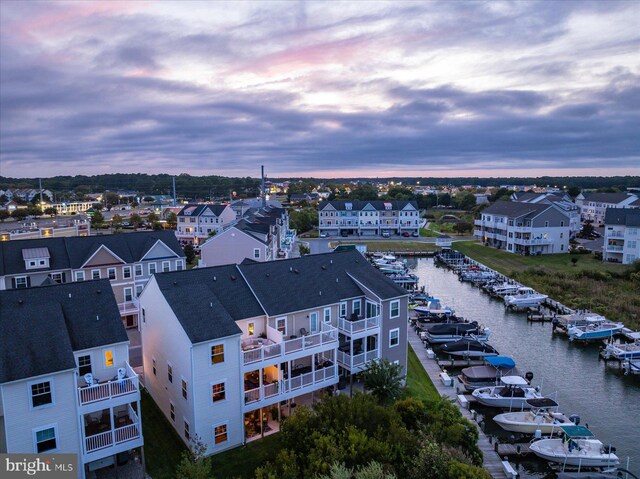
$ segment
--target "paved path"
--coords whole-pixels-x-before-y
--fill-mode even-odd
[[[438,391],[439,395],[445,396],[453,400],[457,399],[456,389],[453,387],[445,387],[441,381],[439,375],[442,371],[435,361],[427,357],[426,349],[415,331],[410,326],[408,335],[409,342],[428,375]],[[483,454],[483,466],[491,475],[495,479],[508,479],[502,467],[501,460],[497,453],[494,451],[494,447],[482,430],[480,430],[469,411],[465,409],[460,408],[461,413],[474,424],[478,427],[479,435],[478,445]],[[458,405],[457,400],[454,404]]]

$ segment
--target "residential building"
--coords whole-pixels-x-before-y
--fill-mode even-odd
[[[0,291],[0,349],[2,356],[0,363],[0,453],[77,453],[79,463],[78,478],[85,478],[91,472],[127,458],[132,450],[143,446],[138,377],[129,364],[128,347],[129,340],[121,321],[117,303],[108,280],[99,280],[37,288]]]
[[[381,234],[386,231],[390,234],[418,233],[421,221],[418,207],[415,201],[376,200],[372,201],[334,201],[322,202],[319,206],[319,231],[328,235],[351,234],[364,236]]]
[[[604,223],[605,223],[603,255],[603,261],[617,262],[629,265],[640,258],[640,209],[634,208],[610,208],[606,210]]]
[[[569,249],[570,229],[570,219],[568,214],[555,204],[539,204],[503,201],[498,201],[482,211],[481,218],[475,221],[476,229],[473,234],[488,246],[492,246],[512,253],[529,255],[560,253],[567,253]]]
[[[20,188],[12,188],[7,190],[3,193],[9,200],[17,198],[25,201],[30,202],[35,198],[39,198],[41,193],[44,201],[52,201],[54,196],[50,190],[46,189]]]
[[[278,430],[281,418],[295,410],[296,404],[309,404],[320,390],[336,386],[340,376],[348,377],[365,369],[369,361],[384,358],[402,365],[406,373],[408,293],[372,266],[357,250],[261,263],[248,261],[238,265],[227,265],[154,275],[140,297],[143,318],[141,328],[145,386],[170,423],[186,443],[196,435],[207,445],[207,454],[215,454]]]
[[[177,215],[178,218],[177,229],[175,234],[181,244],[188,244],[199,245],[205,242],[212,234],[216,234],[221,231],[224,227],[236,220],[236,216],[233,210],[227,204],[186,204]]]
[[[45,206],[48,207],[52,207],[56,209],[58,215],[70,215],[74,214],[83,213],[92,208],[95,202],[91,201],[83,201],[79,202],[73,202],[55,203]]]
[[[234,201],[229,205],[236,214],[236,219],[240,219],[253,211],[257,210],[263,207],[263,202],[261,198],[253,198],[249,199],[243,199]],[[267,207],[283,208],[283,207],[281,202],[273,199],[266,199],[265,203]]]
[[[89,221],[79,220],[75,220],[70,224],[64,227],[61,223],[57,226],[43,227],[32,229],[28,231],[15,232],[9,231],[0,232],[0,241],[4,241],[24,239],[32,239],[58,237],[79,236],[89,236],[91,231],[91,226]]]
[[[616,193],[582,192],[576,198],[576,204],[580,207],[581,217],[582,221],[590,221],[597,225],[604,225],[605,215],[608,208],[623,208],[627,207],[636,208],[640,208],[640,201],[637,195],[630,193]]]
[[[52,283],[66,283],[87,281],[93,279],[109,279],[123,320],[127,327],[136,327],[138,323],[139,308],[137,298],[150,277],[157,272],[181,270],[186,268],[185,256],[172,231],[148,231],[114,235],[17,240],[0,242],[0,290],[28,288]]]
[[[558,192],[555,193],[547,192],[538,193],[530,192],[523,193],[517,192],[511,195],[512,201],[535,204],[554,204],[562,210],[569,216],[570,226],[570,233],[573,238],[582,229],[580,207],[574,203],[570,195]]]

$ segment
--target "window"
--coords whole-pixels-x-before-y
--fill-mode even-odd
[[[390,317],[392,318],[396,318],[400,316],[400,302],[399,300],[395,300],[390,303]]]
[[[319,330],[318,317],[318,313],[316,312],[312,312],[314,313],[310,313],[309,317],[310,321],[310,330],[313,334]]]
[[[182,393],[182,395],[184,399],[187,399],[187,383],[183,378],[181,381]]]
[[[152,371],[154,376],[157,376],[156,361],[156,359],[154,358],[152,358]]]
[[[85,275],[84,271],[76,271],[75,274],[75,279],[77,282],[84,281],[85,279]]]
[[[561,221],[560,224],[561,227],[564,227],[564,221]]]
[[[545,227],[548,227],[549,225],[549,221],[545,221]]]
[[[170,402],[170,415],[172,422],[176,423],[175,422],[175,408],[174,404]]]
[[[324,322],[326,323],[330,323],[331,321],[331,308],[324,308]]]
[[[132,288],[128,287],[130,288],[124,288],[124,301],[127,302],[131,302],[133,299],[133,292]]]
[[[113,367],[114,365],[114,355],[112,350],[107,350],[104,352],[105,366],[106,367]]]
[[[123,278],[125,279],[129,279],[132,277],[131,272],[131,267],[129,266],[125,266],[123,269]]]
[[[286,319],[286,317],[276,318],[276,329],[284,335],[286,336],[287,331],[286,328],[287,324]]]
[[[223,344],[219,344],[211,347],[211,365],[216,364],[223,363],[224,361],[224,346]]]
[[[228,425],[225,424],[214,427],[214,444],[220,444],[225,442],[228,440],[227,431],[227,426]]]
[[[172,365],[168,363],[167,366],[167,374],[168,380],[171,384],[173,380],[173,374]]]
[[[250,336],[254,335],[255,331],[255,323],[251,322],[248,325],[248,333]]]
[[[15,287],[18,289],[27,288],[28,286],[28,284],[27,277],[16,277],[15,280]]]
[[[155,274],[156,272],[156,264],[154,263],[149,263],[148,267],[149,275]]]
[[[352,307],[353,313],[360,317],[361,313],[361,304],[360,300],[354,300],[352,303]]]
[[[139,297],[142,292],[143,288],[143,286],[142,285],[136,285],[136,297]]]
[[[114,268],[108,268],[107,272],[108,274],[108,279],[111,280],[115,280],[116,278],[116,269]]]
[[[214,403],[225,400],[226,398],[225,383],[218,383],[220,384],[216,384],[212,385],[212,402]]]
[[[31,385],[32,407],[36,408],[42,406],[53,403],[52,398],[51,383],[48,381],[45,382],[37,383]]]
[[[340,316],[342,317],[346,317],[347,313],[347,304],[343,302],[341,303],[340,304]]]
[[[255,259],[259,259],[260,257],[260,249],[258,248],[254,248],[253,253],[254,260]]]
[[[84,356],[79,356],[78,359],[78,371],[80,376],[83,376],[88,373],[92,373],[91,361],[91,357],[90,355],[86,355]]]
[[[136,264],[134,267],[134,273],[136,277],[138,276],[142,276],[143,274],[143,268],[141,264]]]
[[[183,270],[184,268],[184,266],[182,260],[177,260],[176,263],[176,270],[179,271]]]
[[[91,275],[92,273],[92,279],[94,280],[99,279],[101,278],[101,274],[100,270],[92,270]]]
[[[389,331],[389,348],[394,347],[398,345],[399,343],[399,328],[396,328]]]
[[[51,279],[53,281],[59,284],[63,283],[63,274],[58,272],[59,273],[50,273],[49,276]]]
[[[185,419],[184,422],[184,436],[189,442],[190,438],[190,431],[189,424]]]
[[[44,429],[35,432],[36,452],[41,453],[52,450],[57,449],[56,432],[55,426]]]
[[[165,272],[169,272],[170,270],[170,262],[166,261],[165,260],[162,264],[162,271]]]

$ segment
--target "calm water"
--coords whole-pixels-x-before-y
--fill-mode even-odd
[[[630,470],[637,474],[640,470],[640,377],[623,375],[616,362],[611,361],[607,367],[598,357],[598,345],[584,346],[570,343],[566,336],[552,335],[550,323],[529,323],[523,313],[515,313],[505,309],[502,301],[494,299],[469,283],[460,282],[457,276],[446,268],[435,265],[433,259],[409,259],[409,266],[420,278],[420,285],[426,285],[427,291],[455,310],[458,315],[470,320],[475,320],[491,329],[492,333],[490,342],[501,354],[513,357],[521,372],[532,371],[534,375],[533,384],[542,386],[542,393],[559,401],[561,411],[567,415],[579,414],[582,424],[586,424],[603,443],[615,445],[623,466],[626,462],[626,457],[630,456]],[[533,455],[517,465],[522,477],[541,478],[548,476],[546,463],[533,459]],[[496,424],[489,420],[486,429],[489,434],[506,434]],[[482,413],[491,413],[491,408],[482,409]]]

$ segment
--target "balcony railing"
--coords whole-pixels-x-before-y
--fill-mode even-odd
[[[321,331],[301,337],[285,340],[280,343],[274,343],[265,339],[265,343],[269,341],[274,344],[265,344],[246,351],[243,351],[243,364],[245,365],[257,362],[276,358],[301,351],[310,350],[329,343],[337,342],[338,336],[337,329],[328,324],[321,322]]]
[[[624,238],[624,231],[617,231],[613,230],[611,231],[607,231],[606,235],[607,237],[620,238]]]
[[[345,352],[338,350],[337,358],[339,363],[353,371],[356,368],[361,368],[368,362],[372,360],[379,359],[380,355],[378,350],[376,349],[356,354],[352,356],[347,352]]]
[[[141,426],[139,418],[131,406],[129,404],[128,409],[128,413],[132,423],[127,425],[102,432],[98,434],[86,437],[84,441],[85,451],[85,455],[96,451],[141,438]]]
[[[128,363],[126,363],[126,377],[121,380],[116,379],[89,386],[78,387],[79,404],[82,406],[123,396],[138,393],[138,377]]]
[[[139,302],[136,300],[131,300],[133,301],[128,301],[121,303],[117,304],[119,309],[121,314],[126,314],[139,312]]]
[[[376,317],[367,318],[355,321],[351,321],[346,318],[340,317],[338,320],[338,328],[339,330],[351,335],[357,333],[369,330],[378,328],[380,325],[380,316],[374,316]]]
[[[624,248],[624,246],[622,245],[607,245],[606,248],[607,251],[613,251],[622,252]]]
[[[318,369],[298,376],[264,385],[260,387],[245,391],[245,404],[249,405],[267,399],[294,391],[306,387],[322,383],[326,381],[337,377],[337,365]]]

